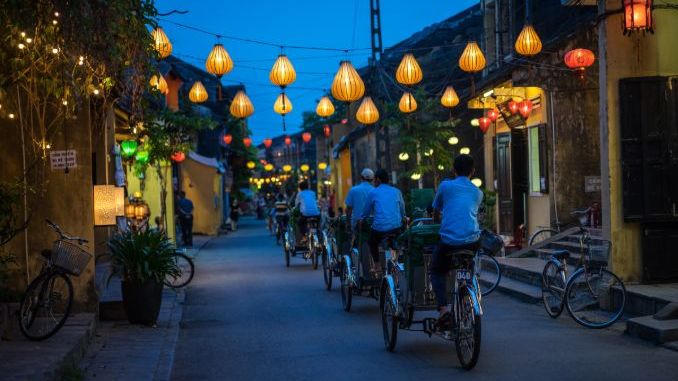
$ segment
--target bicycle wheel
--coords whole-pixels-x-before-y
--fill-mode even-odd
[[[455,342],[457,356],[462,366],[466,370],[470,370],[475,366],[478,360],[481,342],[481,315],[476,312],[473,304],[473,299],[469,293],[468,288],[464,287],[459,290],[459,322],[457,322],[457,335]]]
[[[550,317],[557,318],[562,313],[563,309],[565,288],[566,284],[564,272],[559,269],[555,262],[549,261],[544,268],[542,275],[542,299],[545,308]]]
[[[532,246],[549,238],[554,235],[558,234],[559,232],[557,230],[549,228],[545,228],[543,229],[538,230],[534,233],[533,233],[528,242],[529,246]]]
[[[182,253],[174,253],[174,260],[176,264],[180,271],[180,273],[177,277],[171,276],[167,276],[164,281],[165,285],[172,288],[179,288],[184,287],[190,283],[193,278],[195,269],[194,264],[191,258],[186,255]]]
[[[21,303],[19,317],[19,324],[21,331],[28,339],[36,341],[44,340],[52,336],[62,327],[69,315],[73,299],[73,287],[70,278],[63,273],[49,272],[40,276],[31,282]]]
[[[383,281],[382,288],[380,295],[380,307],[384,342],[387,351],[392,352],[396,346],[398,329],[398,323],[399,319],[397,313],[396,306],[393,305],[392,298],[392,291],[387,282]]]
[[[605,328],[613,324],[623,315],[626,299],[626,290],[622,281],[614,273],[602,268],[590,269],[586,271],[582,268],[573,274],[567,285],[565,297],[568,312],[577,323],[590,328]]]
[[[341,299],[343,308],[345,312],[350,312],[352,301],[353,288],[350,280],[348,276],[348,266],[345,260],[343,260],[341,266],[340,280],[341,284]]]
[[[322,255],[322,260],[323,274],[325,285],[327,290],[331,290],[332,286],[333,276],[332,271],[330,267],[329,261],[328,254],[326,250],[323,250]]]
[[[475,264],[476,275],[482,286],[481,293],[482,297],[488,295],[496,289],[501,279],[501,273],[498,261],[493,257],[482,252],[477,258],[479,263]]]

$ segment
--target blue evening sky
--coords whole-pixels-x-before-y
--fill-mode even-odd
[[[266,41],[278,44],[362,49],[370,47],[370,31],[369,0],[289,0],[285,1],[261,0],[232,1],[216,0],[157,0],[156,5],[161,14],[175,9],[190,11],[186,15],[174,14],[165,18],[172,21],[193,26],[219,34]],[[264,138],[282,134],[281,117],[271,109],[280,90],[268,80],[268,73],[281,48],[225,39],[222,42],[234,61],[234,69],[222,79],[224,85],[244,83],[255,108],[255,113],[248,121],[255,143],[260,143]],[[303,111],[313,111],[317,101],[330,86],[339,61],[347,56],[341,52],[287,49],[286,53],[297,70],[297,81],[286,89],[294,110],[286,117],[288,131],[298,131]],[[381,0],[381,13],[383,44],[386,48],[406,38],[429,25],[447,18],[477,2],[477,0]],[[174,46],[173,55],[204,69],[204,60],[217,38],[160,21]],[[370,54],[369,49],[349,53],[349,57],[356,67],[365,65]]]

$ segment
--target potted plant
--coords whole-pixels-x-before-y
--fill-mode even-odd
[[[130,323],[136,323],[150,325],[155,324],[159,313],[162,299],[163,281],[167,276],[180,276],[180,271],[174,260],[174,248],[171,242],[164,233],[153,230],[135,232],[130,231],[116,235],[108,242],[113,268],[113,275],[119,275],[122,279],[122,290],[123,306]]]
[[[0,248],[0,341],[5,340],[13,340],[19,331],[16,318],[21,299],[21,294],[8,286],[11,279],[11,275],[10,265],[16,264],[14,256],[3,254]]]

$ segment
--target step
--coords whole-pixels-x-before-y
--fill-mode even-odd
[[[627,334],[634,336],[660,344],[674,341],[678,341],[678,319],[668,320],[658,320],[653,317],[653,315],[648,315],[634,318],[627,320]]]
[[[527,303],[541,303],[542,301],[541,288],[533,285],[524,283],[510,278],[502,277],[495,291],[497,291]],[[481,283],[485,283],[482,280]],[[491,295],[487,297],[491,297]]]
[[[505,278],[510,279],[541,288],[541,277],[546,261],[540,258],[533,258],[529,257],[523,258],[517,258],[499,257],[497,258],[502,274],[502,283]]]
[[[670,284],[657,284],[643,285],[639,284],[633,285],[626,285],[627,297],[627,301],[626,310],[630,313],[640,316],[645,315],[652,315],[670,303],[678,303],[678,283]]]

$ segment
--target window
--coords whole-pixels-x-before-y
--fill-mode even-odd
[[[541,194],[548,193],[548,179],[547,172],[548,164],[546,146],[546,129],[544,125],[533,127],[528,128],[529,178],[529,189],[531,194]]]

